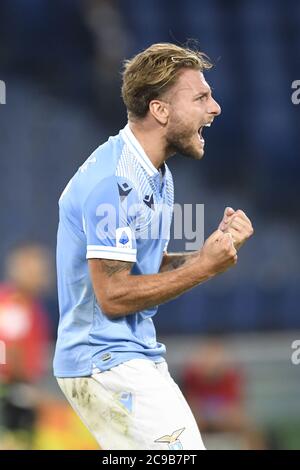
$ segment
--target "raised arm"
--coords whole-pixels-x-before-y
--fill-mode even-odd
[[[148,275],[132,275],[131,270],[133,263],[121,261],[101,259],[89,259],[89,265],[94,291],[101,309],[108,317],[113,318],[130,314],[169,301],[203,282],[226,270],[237,262],[236,250],[233,245],[231,235],[216,230],[207,240],[201,250],[190,257],[190,261],[165,272]]]
[[[238,250],[242,247],[247,240],[249,238],[253,235],[254,231],[250,220],[242,210],[235,211],[230,207],[226,207],[223,218],[218,228],[225,233],[230,233],[232,236],[234,247]],[[160,269],[160,272],[165,272],[170,271],[191,262],[194,258],[198,256],[198,251],[192,251],[194,252],[165,253],[163,257]]]

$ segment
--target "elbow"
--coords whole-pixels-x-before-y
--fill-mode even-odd
[[[107,318],[111,320],[115,319],[124,315],[121,308],[114,303],[115,302],[104,300],[106,301],[99,302],[99,299],[98,302],[102,312]]]
[[[128,295],[128,290],[126,286],[124,287],[123,285],[116,287],[116,285],[106,284],[105,288],[97,289],[94,288],[94,292],[96,297],[97,302],[102,312],[108,319],[113,320],[118,318],[135,312],[136,310],[135,305],[133,306]]]
[[[97,303],[102,313],[110,320],[115,318],[119,315],[120,317],[121,313],[116,304],[114,292],[107,284],[104,288],[100,289],[94,285],[94,292]]]
[[[97,302],[102,312],[109,320],[113,320],[119,317],[121,317],[129,313],[130,313],[122,303],[113,298],[108,297],[102,298],[100,300],[99,296],[96,296],[97,300]]]

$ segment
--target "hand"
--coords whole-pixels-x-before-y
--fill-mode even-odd
[[[248,239],[253,235],[254,231],[250,220],[242,210],[235,211],[230,207],[226,207],[223,218],[218,228],[220,230],[225,233],[230,233],[232,236],[233,242],[236,249],[239,250],[244,243]]]
[[[209,273],[213,275],[226,271],[230,267],[237,263],[237,252],[234,246],[231,233],[224,233],[218,229],[206,240],[199,254],[201,259],[206,265]]]

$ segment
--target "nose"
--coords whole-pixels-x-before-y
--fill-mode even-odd
[[[217,101],[213,98],[211,98],[211,102],[209,108],[209,113],[215,115],[213,116],[217,116],[221,114],[221,108]]]

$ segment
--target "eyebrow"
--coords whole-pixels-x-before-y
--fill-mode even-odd
[[[212,89],[211,87],[209,90],[205,92],[201,92],[197,93],[194,97],[195,99],[201,96],[208,96],[210,93],[211,95]]]

